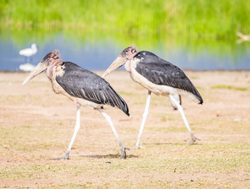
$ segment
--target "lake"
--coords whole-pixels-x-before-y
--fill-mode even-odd
[[[46,36],[41,39],[37,40],[33,37],[32,40],[26,39],[22,43],[16,42],[14,37],[10,35],[0,36],[0,71],[19,71],[19,65],[25,63],[25,58],[19,55],[19,51],[24,48],[30,47],[32,43],[36,43],[38,46],[38,52],[32,59],[32,64],[37,64],[50,50],[59,49],[64,60],[73,62],[87,69],[94,70],[102,70],[106,69],[115,57],[126,47],[130,45],[130,43],[120,42],[111,37],[103,40],[96,39],[90,38],[92,39],[79,40],[75,37],[65,35],[60,33],[55,35],[46,37]],[[198,44],[190,42],[185,42],[183,46],[179,41],[177,45],[171,39],[171,43],[168,43],[168,40],[157,39],[159,40],[152,45],[145,45],[145,47],[141,44],[137,46],[139,50],[149,50],[183,69],[194,70],[250,70],[250,49],[249,42],[242,43],[232,42],[228,43],[222,42],[211,43],[208,41]],[[136,46],[136,42],[132,44]]]

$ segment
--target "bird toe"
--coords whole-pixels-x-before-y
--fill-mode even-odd
[[[126,148],[122,148],[121,151],[120,159],[121,158],[122,159],[126,159],[127,156],[126,152]]]
[[[191,145],[195,143],[196,141],[201,140],[195,136],[194,135],[192,132],[190,136],[191,136],[191,137],[189,141],[188,142],[189,145]]]

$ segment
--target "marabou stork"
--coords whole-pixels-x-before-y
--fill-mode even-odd
[[[126,158],[126,152],[110,116],[103,111],[103,105],[109,105],[113,107],[117,107],[129,116],[129,111],[128,107],[126,103],[121,96],[118,95],[108,82],[99,76],[92,72],[82,68],[75,64],[71,62],[66,62],[61,59],[59,51],[55,50],[47,54],[42,60],[36,67],[34,71],[24,80],[23,85],[36,76],[42,72],[46,72],[47,77],[51,82],[53,91],[57,94],[62,94],[70,98],[76,105],[76,122],[73,135],[69,144],[66,152],[63,159],[69,159],[69,155],[73,144],[75,140],[77,133],[80,128],[80,106],[89,106],[99,111],[106,120],[110,126],[116,139],[116,140],[120,147],[121,158]]]
[[[174,109],[178,109],[181,115],[185,125],[191,137],[190,144],[193,144],[198,138],[195,137],[190,127],[181,104],[181,94],[185,92],[191,95],[199,104],[203,104],[203,100],[201,96],[190,80],[180,68],[161,58],[151,52],[147,51],[142,51],[138,52],[135,47],[126,47],[120,54],[113,62],[104,73],[103,76],[104,77],[111,72],[121,66],[125,64],[125,68],[130,74],[132,80],[138,83],[144,87],[148,90],[148,94],[145,108],[136,142],[136,148],[140,148],[140,141],[144,127],[146,119],[148,115],[150,102],[151,98],[151,93],[158,95],[162,95],[169,96],[172,105]]]

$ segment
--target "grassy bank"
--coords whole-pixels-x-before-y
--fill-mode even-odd
[[[77,0],[67,1],[45,0],[1,0],[0,7],[0,28],[2,32],[8,30],[21,30],[32,31],[39,30],[43,32],[54,32],[61,31],[69,33],[72,35],[80,35],[100,33],[105,33],[105,35],[123,35],[134,38],[141,36],[152,38],[163,37],[171,39],[175,39],[179,38],[184,39],[193,38],[198,39],[202,38],[220,40],[235,38],[235,34],[237,30],[248,33],[249,32],[250,18],[248,14],[250,11],[250,4],[248,0],[223,0],[219,1],[211,0],[170,0],[166,1],[162,0],[155,1],[143,0],[134,1],[130,0],[125,1],[107,0],[100,1],[96,0],[91,1]]]

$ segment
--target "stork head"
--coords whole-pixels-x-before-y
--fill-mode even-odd
[[[112,63],[107,69],[104,73],[103,76],[104,77],[116,69],[120,67],[126,63],[128,61],[133,59],[133,58],[137,53],[137,51],[135,47],[131,46],[130,46],[126,48],[125,48]]]
[[[37,65],[34,69],[23,82],[22,84],[24,85],[25,84],[32,79],[43,72],[47,70],[46,69],[51,65],[54,65],[60,62],[61,62],[60,55],[60,54],[59,50],[55,50],[51,52],[50,52],[45,56],[44,57]]]

